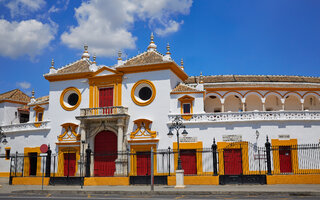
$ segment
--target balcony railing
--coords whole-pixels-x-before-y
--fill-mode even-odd
[[[12,132],[29,131],[35,131],[48,130],[50,129],[49,124],[50,121],[43,121],[39,122],[32,122],[16,124],[8,125],[1,126],[1,127],[5,133]]]
[[[244,121],[242,122],[249,121],[288,121],[311,120],[320,120],[320,111],[250,111],[246,112],[233,112],[215,113],[211,113],[193,114],[189,120],[184,120],[184,123],[202,123],[223,122],[239,122]],[[184,115],[170,114],[169,117],[169,122],[173,121],[176,116],[182,116]]]
[[[117,106],[114,106],[110,107],[105,107],[93,108],[89,108],[81,109],[80,112],[80,117],[97,116],[104,116],[121,115],[128,114],[128,109],[127,107]]]

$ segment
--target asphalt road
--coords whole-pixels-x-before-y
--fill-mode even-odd
[[[102,199],[113,200],[123,200],[127,199],[131,200],[152,199],[162,200],[165,199],[177,199],[181,200],[188,199],[196,200],[213,199],[230,199],[249,200],[266,199],[289,200],[310,200],[312,199],[319,200],[320,196],[299,196],[277,195],[273,195],[267,196],[263,195],[259,196],[255,195],[256,196],[250,195],[145,195],[139,196],[129,195],[104,195],[100,194],[76,195],[58,194],[36,195],[12,194],[0,194],[0,200],[5,199],[12,200],[16,199],[17,200],[22,200],[20,199],[27,200],[63,200],[61,199],[70,200],[74,199],[77,200],[87,199],[90,200],[98,200]]]

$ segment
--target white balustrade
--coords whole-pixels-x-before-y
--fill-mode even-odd
[[[110,107],[105,107],[93,108],[89,108],[81,109],[80,112],[80,116],[93,116],[106,115],[110,115],[127,114],[128,113],[128,109],[127,107],[117,106],[112,106]]]
[[[222,122],[239,122],[244,121],[242,122],[251,121],[288,121],[293,120],[291,121],[308,120],[320,120],[320,111],[249,111],[247,112],[232,112],[214,113],[210,113],[192,114],[192,117],[188,120],[184,120],[184,123],[201,123]],[[179,114],[169,114],[169,124],[177,116],[184,116]]]
[[[5,133],[15,132],[28,131],[37,131],[46,130],[50,129],[49,124],[50,121],[43,121],[39,122],[31,122],[23,123],[8,125],[1,126],[1,127]],[[35,126],[35,124],[39,125],[40,126]]]

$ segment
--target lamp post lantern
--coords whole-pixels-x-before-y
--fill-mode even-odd
[[[182,127],[184,129],[182,133],[181,133],[184,137],[187,136],[188,132],[185,130],[185,126],[183,124],[182,119],[181,121],[180,117],[176,116],[174,120],[172,122],[171,126],[169,126],[169,133],[167,135],[170,137],[168,138],[172,138],[174,134],[173,135],[172,130],[176,130],[177,139],[178,155],[178,163],[177,170],[182,170],[182,168],[180,156],[179,138],[179,131]]]
[[[8,142],[6,139],[6,135],[5,135],[3,130],[0,126],[0,142],[2,142],[5,146]]]

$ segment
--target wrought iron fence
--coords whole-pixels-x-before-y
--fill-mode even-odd
[[[254,144],[246,142],[235,142],[224,146],[213,144],[211,148],[195,149],[180,149],[182,165],[186,176],[244,175],[287,174],[320,174],[320,144],[312,144],[289,146],[272,146],[267,142],[265,147],[258,147]],[[178,150],[169,148],[167,149],[159,149],[153,152],[154,156],[154,163],[151,163],[151,152],[132,152],[128,151],[99,154],[93,152],[87,149],[85,153],[78,155],[67,152],[51,155],[42,156],[36,153],[21,154],[17,153],[10,156],[10,177],[36,176],[59,177],[120,176],[146,176],[150,175],[151,164],[154,166],[156,176],[168,176],[175,175],[175,171],[177,167]]]

